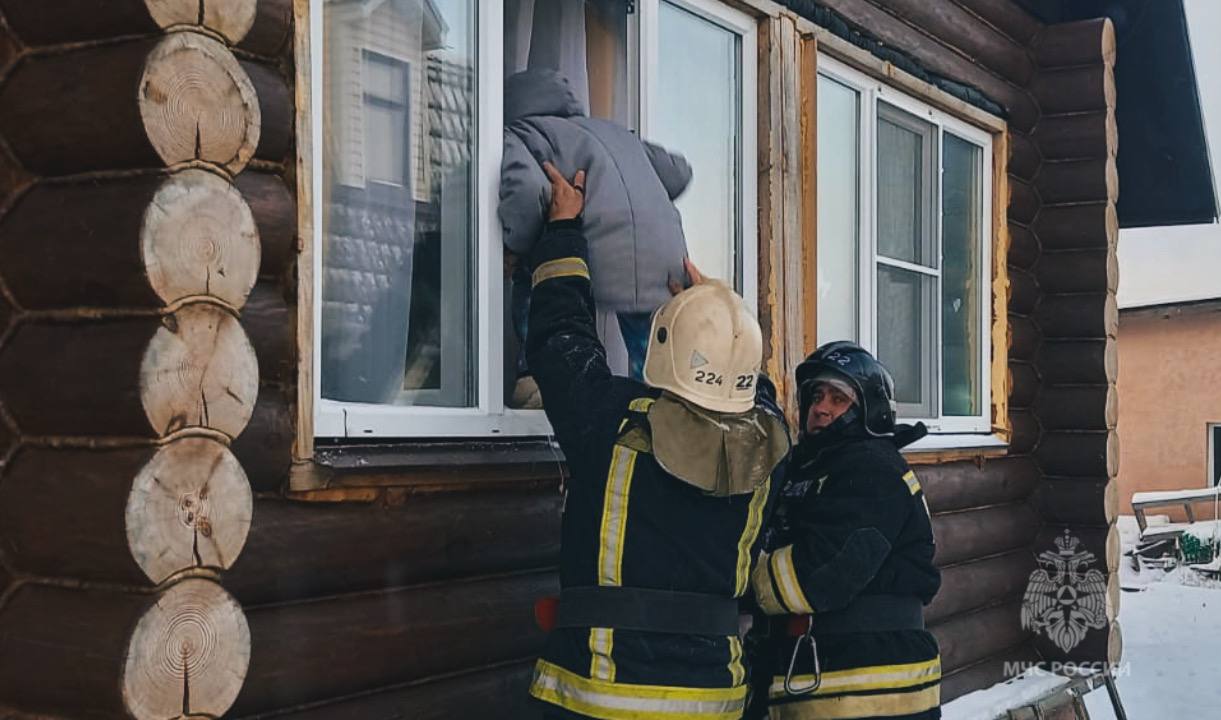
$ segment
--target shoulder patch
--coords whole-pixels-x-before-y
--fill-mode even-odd
[[[914,495],[921,490],[921,486],[914,472],[909,469],[902,477],[903,481],[906,483],[911,494]]]

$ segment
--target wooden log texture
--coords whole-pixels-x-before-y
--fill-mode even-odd
[[[193,568],[226,569],[235,561],[245,542],[251,521],[252,496],[242,468],[223,444],[207,438],[182,437],[161,447],[104,450],[28,447],[16,455],[0,488],[0,528],[5,554],[15,567],[30,575],[64,577],[132,585],[155,585],[181,571]]]
[[[477,668],[461,675],[445,677],[392,690],[360,696],[293,712],[287,716],[295,720],[332,720],[336,718],[357,718],[375,720],[398,718],[414,720],[451,720],[455,718],[511,718],[515,720],[536,720],[541,712],[529,697],[528,692],[535,662],[531,659],[488,667]]]
[[[1118,394],[1115,384],[1091,386],[1044,387],[1035,406],[1039,421],[1046,430],[1053,431],[1084,430],[1099,431],[1115,429],[1118,418]]]
[[[560,494],[550,491],[485,491],[477,493],[430,494],[406,497],[400,505],[378,506],[347,503],[301,503],[271,499],[255,501],[254,523],[246,549],[225,578],[226,587],[247,606],[312,598],[346,592],[359,592],[556,565],[559,555]]]
[[[942,513],[1016,502],[1027,498],[1040,481],[1041,474],[1036,464],[1028,458],[1001,458],[986,461],[981,465],[968,461],[964,461],[919,467],[917,473],[932,513]]]
[[[1010,407],[1016,409],[1031,407],[1035,402],[1041,387],[1041,382],[1039,374],[1031,364],[1017,361],[1008,364],[1010,390],[1009,401]]]
[[[1113,110],[1093,112],[1044,116],[1034,132],[1034,138],[1044,158],[1051,160],[1061,160],[1095,158],[1105,158],[1115,154],[1118,144],[1118,130]]]
[[[1112,430],[1092,432],[1045,432],[1035,456],[1046,475],[1069,477],[1115,477],[1118,471],[1119,455],[1119,444],[1117,432]]]
[[[259,265],[260,246],[254,219],[241,194],[225,179],[200,169],[187,169],[169,176],[147,176],[100,182],[38,183],[0,220],[0,261],[7,285],[24,308],[33,310],[78,307],[159,307],[193,296],[211,296],[239,308],[252,288]]]
[[[214,429],[233,438],[245,427],[254,406],[258,385],[258,370],[253,348],[235,317],[221,308],[203,302],[184,306],[171,315],[91,321],[40,321],[20,324],[0,352],[0,396],[23,432],[36,436],[116,436],[156,438],[191,427]]]
[[[1010,265],[1025,270],[1031,270],[1039,258],[1040,250],[1037,236],[1027,227],[1010,221],[1008,225],[1010,240],[1009,250],[1007,260]]]
[[[79,717],[132,717],[143,720],[202,715],[218,718],[226,713],[242,683],[250,657],[250,636],[240,607],[215,583],[202,579],[187,579],[156,595],[137,595],[26,584],[17,589],[0,613],[0,698],[29,711]]]
[[[874,4],[855,0],[826,0],[823,4],[838,13],[849,22],[886,44],[902,49],[929,70],[976,88],[1008,110],[1010,124],[1021,132],[1029,131],[1037,121],[1039,109],[1032,97],[1015,83],[1016,79],[1007,79],[970,60],[954,49],[957,43],[968,44],[967,40],[958,36],[952,28],[945,27],[931,28],[924,32]],[[983,29],[982,23],[976,29]]]
[[[294,423],[295,413],[295,388],[285,388],[263,383],[258,390],[258,398],[246,429],[233,440],[231,446],[232,451],[246,473],[253,491],[265,493],[279,493],[287,483],[293,459],[293,446],[296,436]]]
[[[1045,294],[1115,293],[1119,280],[1119,266],[1115,247],[1095,249],[1047,252],[1041,256],[1036,272],[1040,287]]]
[[[943,566],[1003,553],[1026,547],[1034,540],[1039,527],[1039,519],[1030,505],[1023,501],[1004,505],[933,515],[933,529],[937,542],[935,559],[936,565]]]
[[[1012,674],[1006,669],[1008,664],[1017,663],[1025,663],[1029,666],[1042,660],[1034,646],[1033,641],[1027,641],[950,673],[943,674],[941,689],[941,700],[944,705],[968,693],[991,686],[1012,678]]]
[[[1018,595],[1002,603],[977,611],[952,617],[930,628],[940,646],[943,673],[949,673],[1018,645],[1029,639],[1030,633],[1022,629],[1020,623],[1021,596]]]
[[[240,64],[256,92],[260,108],[261,130],[255,154],[260,159],[283,163],[287,162],[294,135],[294,99],[287,83],[276,68],[266,64],[243,60]]]
[[[1085,20],[1055,24],[1047,27],[1035,50],[1035,57],[1041,67],[1048,68],[1105,63],[1114,64],[1116,56],[1116,38],[1112,21],[1107,16]]]
[[[1013,409],[1010,413],[1010,422],[1012,430],[1009,449],[1011,455],[1023,455],[1028,454],[1037,446],[1042,430],[1041,424],[1032,410],[1028,409]]]
[[[238,716],[329,699],[455,672],[475,666],[526,658],[540,651],[545,636],[533,622],[534,599],[558,591],[558,577],[550,572],[536,572],[467,582],[407,588],[371,594],[346,595],[308,603],[251,608],[248,612],[253,647],[258,648],[232,715]],[[478,638],[470,642],[454,642],[461,637]]]
[[[1035,495],[1036,508],[1044,522],[1077,526],[1107,526],[1113,519],[1113,514],[1107,510],[1117,503],[1118,483],[1104,478],[1070,478],[1048,477],[1041,483]]]
[[[1010,313],[1025,316],[1033,314],[1041,298],[1041,291],[1033,273],[1011,269],[1009,274],[1010,288],[1008,309]]]
[[[124,36],[152,34],[164,29],[199,25],[252,52],[273,55],[284,47],[292,22],[290,0],[126,0],[107,0],[103,11],[95,0],[43,0],[34,4],[23,0],[3,0],[0,5],[13,29],[28,43],[36,46],[100,40]]]
[[[1087,566],[1082,567],[1082,572],[1092,569],[1098,569],[1105,573],[1116,573],[1122,557],[1118,529],[1114,526],[1078,525],[1044,523],[1033,545],[1033,551],[1037,554],[1044,552],[1056,553],[1058,549],[1056,542],[1064,538],[1075,539],[1079,542],[1079,549],[1092,553],[1095,557]]]
[[[1114,203],[1108,202],[1084,204],[1060,205],[1046,205],[1042,208],[1034,228],[1044,252],[1062,250],[1107,248],[1118,239],[1118,219]]]
[[[280,287],[270,282],[260,282],[255,286],[240,316],[240,322],[255,351],[261,380],[283,386],[295,385],[297,372],[296,308],[289,305]]]
[[[1023,593],[1031,573],[1036,567],[1034,556],[1027,547],[1012,552],[947,567],[941,569],[941,588],[931,604],[924,611],[926,623],[931,625],[956,615],[971,611]]]
[[[1012,0],[953,0],[959,5],[969,10],[1023,46],[1028,46],[1044,27],[1040,22]]]
[[[1049,385],[1104,385],[1114,383],[1117,376],[1118,350],[1114,340],[1045,340],[1040,348],[1037,366],[1044,382]]]
[[[297,254],[297,208],[291,189],[282,177],[271,173],[248,170],[236,176],[234,183],[251,209],[259,236],[261,255],[260,276],[281,279],[289,272]]]
[[[1119,314],[1115,294],[1110,292],[1098,292],[1086,294],[1062,295],[1049,295],[1042,298],[1035,317],[1045,337],[1061,339],[1076,338],[1102,339],[1117,336],[1119,321]]]
[[[1119,178],[1115,156],[1100,158],[1046,161],[1041,165],[1036,182],[1040,197],[1048,204],[1109,201],[1113,202],[1118,198]]]
[[[1041,202],[1034,185],[1010,175],[1009,219],[1013,221],[1027,226],[1034,220],[1040,209]]]
[[[1040,71],[1032,85],[1032,91],[1044,114],[1049,115],[1090,112],[1104,112],[1115,107],[1116,93],[1114,73],[1110,66],[1099,64]]]
[[[1028,317],[1011,314],[1009,318],[1009,359],[1030,362],[1035,359],[1041,339],[1041,334],[1036,324]]]
[[[163,167],[196,160],[211,163],[231,173],[241,172],[260,144],[260,103],[250,79],[224,44],[205,36],[192,33],[175,33],[166,37],[135,40],[115,45],[92,46],[61,54],[29,56],[16,66],[0,91],[0,129],[24,167],[38,175],[53,176],[92,171]]]
[[[1036,176],[1042,160],[1039,147],[1035,144],[1030,135],[1018,132],[1011,132],[1009,136],[1010,150],[1007,169],[1010,175],[1026,182],[1032,181]]]

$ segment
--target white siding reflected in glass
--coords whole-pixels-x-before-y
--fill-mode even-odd
[[[970,416],[980,413],[982,373],[980,361],[981,319],[983,300],[981,257],[981,180],[982,152],[980,148],[947,132],[944,136],[942,188],[942,385],[943,389],[942,414],[950,416]]]
[[[861,169],[859,92],[821,75],[818,81],[817,165],[817,331],[819,344],[837,340],[858,340],[858,278],[860,178]]]

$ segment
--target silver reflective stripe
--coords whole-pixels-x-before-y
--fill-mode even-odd
[[[619,684],[586,679],[545,661],[539,661],[530,693],[540,699],[591,717],[612,718],[630,720],[654,718],[706,718],[710,720],[738,720],[745,707],[746,686],[705,689]]]
[[[599,586],[618,586],[622,584],[622,566],[630,487],[637,455],[635,451],[620,445],[615,445],[607,480],[600,534],[599,567]]]

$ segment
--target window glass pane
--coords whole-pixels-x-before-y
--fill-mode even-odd
[[[877,131],[877,244],[878,254],[894,259],[935,267],[932,234],[934,209],[931,200],[935,187],[933,126],[884,104],[879,104]]]
[[[981,282],[981,235],[982,153],[981,148],[945,132],[942,185],[942,360],[943,414],[951,416],[973,416],[981,413],[981,314],[983,306]]]
[[[364,3],[324,0],[323,179],[321,382],[324,399],[411,405],[470,406],[475,400],[473,327],[474,197],[473,173],[475,0],[400,0],[379,4],[366,16]]]
[[[877,275],[877,325],[878,359],[892,372],[896,385],[896,395],[902,415],[913,417],[928,417],[933,414],[931,372],[933,364],[932,345],[933,332],[931,291],[936,278],[919,273],[879,264]]]
[[[736,254],[740,223],[740,180],[739,148],[741,144],[739,35],[663,0],[659,10],[659,66],[656,106],[650,116],[656,120],[651,127],[652,140],[685,156],[693,169],[692,183],[676,203],[681,213],[690,256],[704,274],[737,282]]]
[[[818,80],[817,164],[817,331],[819,344],[835,340],[857,340],[858,285],[859,181],[860,156],[859,149],[859,92],[821,75]]]

